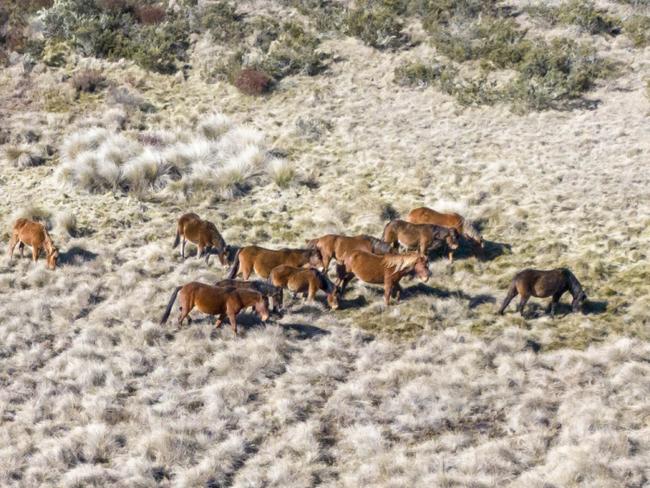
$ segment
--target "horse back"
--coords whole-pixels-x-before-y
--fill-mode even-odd
[[[353,273],[363,281],[371,283],[383,283],[386,269],[383,264],[383,256],[360,250],[356,250],[349,254],[344,261],[346,270]]]
[[[48,234],[43,224],[24,218],[16,219],[13,230],[20,241],[33,247],[39,247],[47,240]]]
[[[464,218],[456,213],[441,213],[426,207],[421,207],[413,210],[407,215],[406,220],[411,223],[416,224],[432,224],[448,228],[454,228],[460,232],[462,232]]]

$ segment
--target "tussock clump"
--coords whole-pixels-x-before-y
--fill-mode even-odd
[[[61,148],[61,167],[58,174],[64,181],[75,184],[91,192],[110,191],[128,192],[141,196],[153,191],[165,190],[172,193],[179,192],[185,196],[202,191],[227,197],[231,197],[246,191],[256,176],[268,175],[274,180],[286,184],[293,176],[287,165],[279,166],[268,159],[263,133],[250,128],[235,126],[226,116],[215,114],[202,119],[188,132],[151,131],[134,138],[102,128],[94,127],[82,132],[75,133],[66,138]]]
[[[159,24],[165,19],[165,10],[163,6],[159,5],[141,5],[136,7],[135,12],[135,16],[138,21],[142,24],[152,25]]]
[[[289,161],[284,159],[274,158],[269,163],[269,172],[273,181],[281,188],[287,187],[295,179],[295,170]]]
[[[86,69],[76,72],[71,79],[71,83],[77,92],[87,92],[92,93],[104,87],[105,79],[101,71],[93,69]]]
[[[248,69],[248,68],[240,71],[235,78],[234,85],[243,93],[249,95],[261,95],[270,91],[273,84],[273,79],[265,73],[254,69]]]
[[[77,220],[75,214],[68,210],[64,210],[56,213],[54,220],[54,227],[59,235],[67,234],[69,236],[75,236],[77,232]]]
[[[625,21],[624,26],[624,31],[636,47],[643,47],[650,44],[650,16],[640,15],[634,15]]]
[[[5,160],[15,167],[21,169],[42,165],[46,161],[43,157],[33,152],[32,149],[26,146],[18,146],[10,145],[5,147],[3,153]]]

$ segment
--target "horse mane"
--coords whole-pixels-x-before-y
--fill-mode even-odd
[[[414,266],[417,261],[420,257],[420,255],[414,252],[414,253],[403,254],[397,255],[384,255],[382,259],[383,264],[385,268],[395,268],[395,272],[398,272],[408,268]]]
[[[311,267],[311,270],[319,280],[321,289],[325,290],[329,294],[333,293],[336,288],[334,284],[324,273],[317,269]]]
[[[44,243],[46,247],[48,255],[49,254],[50,254],[56,250],[56,246],[54,245],[53,241],[44,225],[43,228],[45,239]]]
[[[386,254],[390,252],[393,248],[387,243],[373,236],[363,234],[365,238],[370,241],[371,245],[372,252],[375,254]]]
[[[578,280],[572,272],[568,268],[563,268],[562,272],[568,280],[570,292],[574,298],[580,295],[581,293],[584,294],[584,290],[582,286]]]
[[[482,241],[482,236],[476,227],[474,223],[462,217],[462,233],[466,236],[478,242]]]

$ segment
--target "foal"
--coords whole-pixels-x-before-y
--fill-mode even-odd
[[[365,234],[354,236],[349,236],[333,234],[329,234],[318,238],[306,241],[308,248],[318,249],[322,255],[323,265],[323,271],[327,272],[332,259],[335,259],[338,263],[342,263],[346,256],[357,249],[375,254],[386,254],[396,252],[390,245],[375,237]]]
[[[213,223],[202,219],[196,213],[186,213],[179,218],[177,226],[177,230],[173,246],[175,249],[181,242],[181,258],[185,259],[185,245],[187,239],[198,246],[197,255],[200,259],[205,253],[207,265],[209,258],[210,252],[214,247],[223,266],[227,265],[227,247],[223,238]]]
[[[453,251],[459,247],[458,238],[459,235],[455,228],[448,228],[436,225],[428,224],[414,224],[398,219],[394,219],[385,226],[383,234],[383,241],[397,248],[400,243],[407,248],[417,247],[418,252],[424,256],[429,250],[438,248],[446,243],[450,251],[449,256],[450,261],[453,261]]]
[[[215,286],[224,288],[247,289],[257,291],[267,298],[272,298],[273,302],[273,310],[277,312],[283,305],[283,289],[265,281],[259,280],[248,281],[232,279],[223,279],[215,283]]]
[[[556,306],[563,294],[568,290],[573,297],[572,306],[573,312],[584,311],[584,304],[587,297],[581,285],[573,273],[567,267],[550,270],[544,270],[526,269],[516,274],[512,281],[508,292],[498,313],[502,315],[510,302],[518,293],[521,297],[517,309],[523,318],[525,305],[531,296],[538,297],[552,297],[547,309],[551,316],[555,315]]]
[[[290,249],[286,248],[278,250],[274,250],[263,248],[259,246],[250,245],[240,248],[235,256],[233,264],[227,276],[228,279],[233,279],[241,272],[244,280],[248,280],[249,276],[253,271],[262,278],[268,278],[271,271],[275,267],[283,264],[296,267],[318,267],[322,266],[322,260],[320,252],[316,249]]]
[[[274,268],[270,273],[269,280],[274,286],[279,287],[286,288],[295,295],[300,293],[306,296],[309,301],[314,301],[317,290],[322,289],[327,295],[327,301],[330,307],[334,310],[338,309],[339,305],[339,297],[340,293],[338,289],[326,274],[314,268],[305,269],[285,265],[281,265]]]
[[[16,245],[20,244],[19,248],[22,257],[23,249],[25,244],[31,246],[32,250],[32,257],[34,262],[37,262],[41,248],[45,251],[47,258],[47,267],[52,270],[56,269],[57,260],[59,256],[59,251],[54,245],[52,239],[44,226],[40,223],[23,218],[19,218],[14,224],[11,238],[9,242],[9,257],[11,260]]]

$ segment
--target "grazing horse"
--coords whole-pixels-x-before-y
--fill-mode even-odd
[[[573,297],[572,306],[573,313],[582,310],[587,297],[581,285],[575,276],[569,269],[563,268],[550,270],[544,270],[526,269],[516,274],[512,281],[507,294],[499,310],[499,314],[503,314],[510,301],[518,294],[522,297],[516,309],[524,316],[524,308],[530,296],[539,297],[553,296],[547,310],[553,317],[558,302],[563,294],[568,290]]]
[[[278,287],[287,288],[295,296],[300,293],[310,301],[315,300],[315,296],[318,289],[323,290],[327,295],[327,301],[330,307],[335,310],[339,305],[339,297],[340,293],[338,289],[330,279],[322,272],[314,268],[305,269],[286,265],[281,265],[274,268],[270,273],[269,280],[274,286]]]
[[[393,253],[394,249],[389,245],[377,238],[367,235],[348,236],[332,234],[328,234],[318,238],[306,241],[307,247],[319,250],[322,256],[323,262],[323,271],[327,271],[329,267],[331,260],[335,259],[338,263],[342,263],[346,256],[353,251],[360,250],[380,255]]]
[[[473,223],[456,213],[441,213],[426,207],[420,207],[410,211],[406,217],[406,221],[416,224],[431,224],[454,229],[459,233],[481,248],[484,248],[484,241],[480,233]]]
[[[283,306],[283,289],[261,280],[248,281],[231,279],[223,279],[215,283],[214,286],[225,288],[246,289],[250,289],[259,292],[264,296],[273,300],[273,308],[276,312]]]
[[[217,287],[197,282],[191,282],[181,286],[175,287],[160,323],[162,325],[166,323],[176,298],[180,290],[180,313],[178,322],[179,326],[186,317],[191,324],[189,314],[195,306],[201,312],[211,315],[217,315],[216,328],[220,327],[225,316],[229,318],[234,333],[237,334],[236,316],[240,311],[252,306],[262,321],[266,321],[269,316],[267,300],[262,294],[253,290]]]
[[[181,258],[185,259],[185,245],[187,239],[198,246],[197,257],[202,257],[205,253],[206,259],[206,264],[208,263],[210,252],[214,248],[222,265],[227,265],[227,253],[228,249],[224,240],[214,224],[206,220],[202,220],[196,213],[186,213],[178,219],[177,229],[173,247],[176,248],[182,239],[181,250]]]
[[[271,270],[277,266],[284,264],[296,267],[318,267],[322,266],[322,260],[320,252],[316,249],[290,249],[286,248],[278,250],[272,250],[253,245],[240,248],[235,255],[234,262],[227,276],[228,279],[234,279],[240,271],[246,281],[254,270],[262,278],[268,278]]]
[[[381,256],[363,251],[354,251],[347,256],[342,264],[337,264],[337,273],[340,291],[342,296],[349,281],[355,276],[366,283],[379,284],[384,284],[384,301],[387,306],[392,295],[399,299],[402,289],[398,283],[405,275],[413,273],[426,283],[431,275],[426,256],[414,252],[400,255],[393,255],[389,254]]]
[[[23,218],[19,218],[14,223],[8,249],[9,258],[11,259],[16,245],[19,244],[20,253],[22,258],[25,244],[31,246],[32,250],[32,258],[35,263],[38,259],[41,248],[45,251],[47,258],[47,267],[53,271],[56,267],[57,261],[59,253],[45,227],[40,223]]]
[[[453,262],[453,251],[458,248],[458,233],[455,229],[429,224],[414,224],[398,219],[394,219],[385,226],[383,234],[383,241],[396,248],[401,244],[408,248],[412,248],[417,247],[418,252],[424,256],[429,250],[436,249],[446,243],[449,249],[449,259]]]

